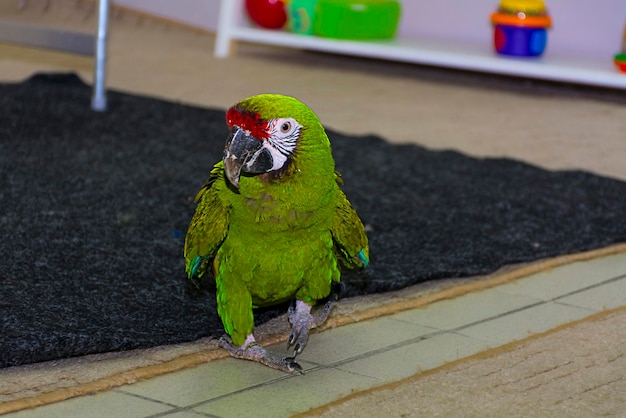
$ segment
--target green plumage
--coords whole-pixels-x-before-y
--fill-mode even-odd
[[[225,176],[224,160],[215,164],[208,180],[196,197],[197,207],[188,231],[185,244],[186,269],[189,276],[201,276],[208,270],[212,270],[217,286],[217,307],[225,329],[235,345],[242,345],[254,328],[253,307],[266,306],[296,298],[311,305],[329,294],[332,282],[340,279],[340,261],[349,268],[366,266],[369,258],[367,240],[362,223],[340,188],[341,180],[335,170],[329,141],[319,120],[310,109],[296,99],[277,95],[261,95],[244,100],[234,107],[239,111],[260,116],[259,124],[279,118],[293,118],[302,126],[292,155],[280,170],[259,174],[241,174],[237,190]]]

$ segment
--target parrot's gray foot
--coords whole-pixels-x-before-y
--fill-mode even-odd
[[[292,325],[292,331],[288,340],[288,347],[294,346],[294,359],[297,354],[302,352],[308,341],[309,334],[309,330],[315,328],[323,323],[327,319],[332,307],[332,297],[325,305],[321,311],[315,315],[310,314],[311,306],[297,299],[295,307],[289,306],[288,315],[289,320]]]
[[[272,355],[255,341],[252,335],[247,338],[245,343],[241,346],[235,346],[230,338],[225,335],[219,341],[219,346],[227,351],[233,357],[258,362],[272,368],[289,373],[297,372],[303,375],[302,367],[296,362],[294,357],[280,358]]]

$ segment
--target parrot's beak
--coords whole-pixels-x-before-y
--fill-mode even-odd
[[[273,160],[270,152],[264,146],[264,141],[250,135],[239,128],[234,128],[228,138],[226,143],[223,161],[226,176],[234,187],[239,188],[239,179],[242,172],[250,174],[260,174],[271,170],[273,166]]]

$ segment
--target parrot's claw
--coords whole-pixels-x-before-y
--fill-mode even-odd
[[[294,346],[294,357],[302,352],[308,341],[309,334],[309,330],[317,327],[323,323],[327,318],[332,308],[333,302],[331,298],[325,305],[321,311],[314,316],[310,313],[311,307],[307,304],[301,301],[296,301],[296,306],[289,306],[288,315],[289,320],[292,325],[292,331],[288,340],[288,347]]]
[[[272,355],[260,345],[255,342],[247,343],[241,346],[235,346],[227,335],[219,339],[219,346],[227,351],[233,357],[258,362],[274,369],[289,373],[296,373],[304,374],[302,367],[295,361],[295,357],[278,358]]]

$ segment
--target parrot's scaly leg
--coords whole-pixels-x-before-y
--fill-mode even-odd
[[[232,357],[258,362],[272,368],[289,373],[298,372],[303,374],[301,366],[296,362],[294,357],[280,358],[272,355],[255,341],[254,335],[250,334],[242,346],[235,346],[230,338],[226,335],[221,338],[219,342],[219,346],[227,351]]]
[[[302,352],[308,340],[309,334],[309,330],[315,328],[323,323],[327,319],[332,307],[332,297],[325,305],[321,311],[315,315],[310,314],[311,306],[304,302],[299,300],[296,301],[295,307],[289,306],[288,315],[289,320],[292,325],[292,331],[288,340],[288,347],[294,345],[294,359],[297,354]]]

